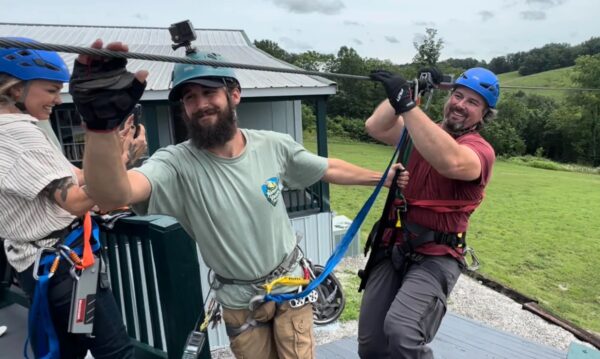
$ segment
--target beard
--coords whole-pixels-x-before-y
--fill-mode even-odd
[[[237,116],[228,99],[228,104],[226,108],[222,110],[213,107],[203,111],[196,111],[185,121],[189,137],[193,145],[200,149],[208,149],[222,146],[234,137],[237,129]],[[202,124],[201,118],[208,114],[217,114],[217,119],[214,123],[208,124]]]
[[[462,135],[475,129],[477,125],[471,125],[468,127],[464,126],[468,119],[467,114],[464,110],[457,109],[453,106],[446,104],[444,107],[444,118],[442,123],[442,127],[450,134],[455,137]],[[465,120],[457,122],[449,120],[449,114],[455,111],[465,116]]]

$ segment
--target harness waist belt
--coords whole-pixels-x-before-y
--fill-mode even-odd
[[[61,244],[64,244],[64,241],[68,234],[84,223],[78,218],[77,218],[64,228],[52,232],[40,240],[43,240],[56,238],[60,239],[51,247],[56,248]],[[83,239],[76,241],[72,246],[74,247],[79,244],[83,243]],[[31,245],[39,249],[42,248],[35,242],[30,242]]]
[[[232,279],[224,277],[215,272],[214,274],[216,279],[222,284],[232,285],[230,284],[241,285],[255,284],[262,283],[267,281],[271,278],[276,278],[290,271],[291,267],[300,260],[301,251],[299,247],[295,246],[293,250],[283,260],[275,269],[265,276],[255,279],[250,280]]]
[[[406,239],[407,244],[413,248],[416,248],[427,243],[434,242],[437,244],[447,245],[453,248],[464,248],[466,244],[466,233],[456,233],[438,232],[417,224],[405,222],[404,224],[409,234],[409,238]]]

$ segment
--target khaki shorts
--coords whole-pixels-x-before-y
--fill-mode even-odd
[[[315,359],[315,340],[313,330],[313,316],[312,305],[307,304],[299,308],[291,308],[287,302],[281,305],[277,305],[273,302],[266,302],[254,312],[254,319],[260,322],[269,323],[269,325],[254,327],[234,337],[229,337],[231,349],[237,359]],[[223,320],[227,326],[240,327],[245,323],[250,314],[250,310],[242,309],[238,310],[223,308]]]

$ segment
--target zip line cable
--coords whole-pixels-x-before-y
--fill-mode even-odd
[[[40,43],[25,42],[0,38],[0,47],[53,51],[67,53],[73,53],[94,56],[132,59],[162,62],[179,63],[210,66],[234,68],[249,70],[254,70],[285,73],[299,74],[313,76],[334,77],[361,80],[369,80],[371,79],[367,76],[303,70],[297,69],[274,67],[245,64],[216,61],[211,61],[192,59],[184,57],[157,55],[128,52],[113,51],[102,49],[95,49],[88,47]]]
[[[572,91],[581,91],[596,92],[600,92],[600,88],[585,88],[563,87],[546,87],[524,86],[519,86],[501,85],[501,89],[518,90],[522,89],[525,90],[545,90]]]
[[[297,74],[312,76],[316,76],[342,78],[360,80],[370,80],[369,76],[315,71],[266,66],[216,61],[200,60],[183,57],[148,54],[129,52],[112,51],[103,49],[95,49],[88,47],[42,43],[34,43],[0,38],[0,47],[9,48],[15,48],[41,50],[80,54],[94,56],[120,58],[173,63],[183,63],[197,65],[234,68],[251,70]],[[515,86],[505,85],[500,88],[514,90],[518,89],[533,90],[547,90],[600,92],[600,88],[579,88],[567,87],[565,88],[551,87]]]

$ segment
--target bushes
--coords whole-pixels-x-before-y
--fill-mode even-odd
[[[503,156],[499,156],[497,160],[505,161],[518,164],[523,165],[530,167],[544,169],[549,170],[573,172],[585,173],[594,174],[600,174],[600,167],[592,167],[573,164],[564,164],[558,163],[542,157],[539,157],[527,155],[525,156],[507,157]]]
[[[332,137],[356,141],[369,142],[375,142],[366,132],[364,127],[365,119],[348,118],[343,116],[338,115],[333,117],[329,116],[327,118],[327,133],[328,137]],[[303,130],[308,136],[312,137],[316,132],[316,117],[313,110],[309,105],[303,104],[302,107],[302,122]]]

